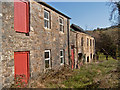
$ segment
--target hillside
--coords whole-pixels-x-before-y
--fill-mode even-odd
[[[119,30],[118,26],[112,26],[112,27],[101,29],[99,29],[99,28],[92,31],[85,31],[89,33],[96,38],[98,37],[100,33],[104,33],[109,35],[113,38],[116,39],[114,38],[119,38],[115,36],[118,36],[118,30]]]
[[[116,27],[111,27],[103,29],[99,29],[91,31],[86,31],[89,33],[94,37],[95,37],[96,40],[100,38],[100,34],[103,33],[110,36],[116,45],[117,41],[118,43],[119,32],[120,34],[119,29],[116,25]]]
[[[92,31],[85,31],[90,34],[95,38],[96,42],[96,51],[99,52],[103,52],[104,54],[104,52],[110,55],[110,53],[113,57],[118,56],[120,56],[120,47],[119,49],[120,41],[120,31],[118,27],[119,26],[112,26],[112,27],[101,29],[99,29],[99,28]]]

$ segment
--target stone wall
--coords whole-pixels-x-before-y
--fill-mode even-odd
[[[68,37],[67,20],[69,20],[65,17],[61,15],[39,3],[33,1],[31,2],[30,3],[30,30],[29,35],[27,35],[24,33],[19,33],[14,30],[14,3],[12,2],[3,2],[2,5],[2,30],[1,37],[0,37],[2,41],[1,41],[0,45],[2,49],[0,54],[2,55],[1,59],[2,65],[2,80],[3,86],[8,87],[9,87],[12,81],[13,84],[14,74],[14,52],[17,51],[30,51],[30,58],[29,63],[30,73],[30,77],[35,78],[43,72],[45,71],[44,52],[46,50],[50,50],[51,52],[51,67],[52,69],[56,69],[60,67],[60,50],[64,49],[65,51],[65,63],[68,64],[68,53],[72,54],[70,53],[72,52],[68,52]],[[70,31],[70,47],[69,47],[70,49],[72,44],[73,45],[75,46],[75,52],[74,50],[75,56],[75,68],[76,68],[78,53],[83,53],[84,55],[86,54],[85,60],[87,61],[87,57],[88,55],[90,59],[90,55],[92,52],[92,56],[95,52],[94,46],[87,46],[87,38],[94,40],[94,38],[84,33],[72,31]],[[48,10],[50,12],[51,18],[51,29],[45,29],[44,26],[44,9]],[[62,17],[64,20],[64,33],[59,31],[59,17]],[[84,40],[84,46],[81,46],[81,38],[82,36]],[[90,61],[92,60],[91,58]]]
[[[42,71],[43,73],[45,69],[44,58],[44,51],[48,49],[51,50],[51,68],[54,69],[61,67],[60,66],[60,50],[63,49],[65,50],[65,62],[68,63],[68,55],[67,28],[67,18],[64,17],[60,15],[54,11],[36,2],[30,2],[30,30],[29,35],[27,35],[24,33],[19,33],[15,32],[14,27],[14,3],[12,2],[3,2],[2,5],[2,15],[3,13],[2,20],[3,25],[2,28],[2,59],[1,57],[2,63],[2,73],[3,81],[2,79],[3,86],[8,87],[9,87],[14,78],[14,52],[17,51],[30,51],[30,62],[29,60],[30,68],[30,76],[33,78],[38,76]],[[50,11],[51,15],[51,29],[47,30],[44,27],[44,8]],[[59,31],[59,16],[61,16],[64,20],[64,30],[65,32],[63,33]]]
[[[71,30],[70,33],[70,46],[73,45],[76,47],[74,49],[75,53],[74,51],[75,63],[75,67],[76,67],[79,55],[78,57],[79,52],[80,53],[82,53],[82,60],[81,58],[82,62],[85,58],[85,63],[87,63],[87,57],[89,57],[89,63],[92,62],[93,58],[93,56],[95,53],[95,45],[93,45],[93,42],[94,40],[95,42],[94,38],[87,34],[82,32],[74,31]],[[83,36],[83,47],[81,44],[81,39]],[[89,41],[89,45],[87,47],[87,37]],[[90,46],[90,38],[92,42],[91,43],[92,45]],[[92,57],[91,59],[91,55],[92,53]]]
[[[2,2],[0,0],[0,81],[2,81],[2,64],[1,60],[2,50],[2,45],[1,47],[2,41],[2,31],[1,33],[2,26]],[[0,82],[0,90],[2,87],[2,82]]]
[[[77,60],[77,47],[76,49],[77,45],[76,43],[77,41],[77,37],[76,39],[77,33],[74,31],[70,31],[70,57],[72,55],[71,52],[72,45],[74,45],[74,55],[75,63],[74,61],[75,65],[74,68],[76,68],[77,62],[78,58]],[[72,60],[72,59],[71,58],[71,60]]]

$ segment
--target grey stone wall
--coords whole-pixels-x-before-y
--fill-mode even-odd
[[[24,33],[19,33],[15,32],[14,27],[14,3],[12,2],[3,2],[2,5],[2,27],[1,32],[2,32],[0,37],[2,41],[1,41],[0,45],[2,49],[0,54],[3,56],[1,56],[2,70],[2,82],[3,86],[8,87],[9,87],[12,82],[13,84],[14,74],[14,52],[17,51],[30,51],[30,58],[29,62],[30,66],[30,73],[31,78],[33,78],[38,77],[41,73],[45,71],[44,52],[46,50],[51,50],[51,67],[52,69],[56,69],[60,67],[60,50],[64,49],[65,51],[65,63],[68,64],[68,44],[67,39],[68,41],[67,34],[67,18],[66,18],[52,10],[36,2],[30,2],[30,30],[29,35],[27,35]],[[71,49],[71,45],[75,45],[75,47],[78,46],[78,52],[80,52],[86,54],[86,57],[91,55],[89,54],[91,53],[95,54],[94,53],[94,47],[87,47],[87,38],[94,40],[94,38],[84,33],[83,33],[74,32],[70,31],[70,47]],[[51,16],[51,29],[45,29],[44,26],[44,9],[48,10],[50,12]],[[59,27],[59,17],[62,17],[64,20],[64,33],[60,32]],[[81,42],[81,37],[85,38],[84,39],[84,45],[82,48],[80,44]],[[75,48],[75,64],[77,64],[77,52]],[[76,34],[78,33],[78,37],[76,40]],[[76,45],[76,41],[77,41],[77,44],[79,45]]]
[[[70,31],[70,46],[73,45],[75,46],[74,51],[75,66],[76,67],[78,59],[78,53],[82,53],[82,55],[83,55],[81,60],[83,61],[84,58],[83,57],[85,54],[85,63],[87,63],[87,57],[89,57],[89,63],[92,62],[93,58],[93,56],[95,53],[95,45],[93,45],[93,42],[94,38],[89,35],[88,34],[76,31]],[[83,46],[81,46],[81,39],[83,36]],[[87,37],[89,40],[89,44],[87,47]],[[92,41],[92,46],[90,46],[90,38]],[[92,53],[92,58],[90,58],[91,56]],[[70,54],[71,56],[71,51]]]
[[[77,60],[77,47],[76,49],[77,46],[76,41],[77,43],[77,38],[76,37],[77,33],[73,31],[70,31],[70,57],[72,55],[71,52],[71,46],[74,45],[74,57],[75,61],[74,64],[75,62],[75,67],[73,68],[76,68],[78,58]],[[72,60],[72,59],[71,58],[71,60]]]
[[[2,81],[2,65],[1,61],[2,49],[2,45],[1,47],[2,41],[2,31],[1,33],[2,25],[2,2],[0,0],[0,81]],[[0,90],[2,87],[2,82],[0,82]]]
[[[40,75],[41,72],[44,72],[45,68],[44,60],[44,52],[46,49],[50,49],[51,51],[51,57],[52,69],[56,69],[60,67],[60,50],[63,49],[65,50],[65,62],[68,63],[68,55],[67,28],[67,18],[64,17],[44,6],[39,4],[36,2],[31,2],[30,5],[30,31],[28,36],[25,36],[27,35],[23,33],[19,33],[15,32],[14,27],[14,3],[12,2],[3,2],[2,7],[3,8],[2,11],[3,16],[2,18],[3,22],[2,29],[2,59],[1,57],[2,63],[2,73],[3,81],[2,79],[3,86],[8,87],[9,87],[14,78],[14,52],[17,51],[30,51],[30,62],[29,60],[30,68],[30,73],[32,78],[36,77],[36,76]],[[50,30],[46,30],[44,27],[44,8],[50,11],[51,15],[51,25],[52,25]],[[63,17],[64,21],[64,33],[61,33],[59,30],[59,16]]]

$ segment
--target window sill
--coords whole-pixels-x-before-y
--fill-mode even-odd
[[[45,30],[50,30],[48,31],[52,30],[50,28],[46,28],[44,27]]]
[[[63,66],[65,64],[61,63],[60,65]]]
[[[45,72],[51,70],[53,68],[44,68],[44,70]]]
[[[66,34],[64,32],[60,31],[61,34]]]

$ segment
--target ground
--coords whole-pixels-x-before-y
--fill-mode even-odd
[[[31,83],[31,87],[35,87],[38,86],[36,87],[51,88],[117,88],[119,83],[119,72],[120,72],[118,68],[119,68],[120,64],[118,62],[120,61],[112,59],[111,59],[107,60],[109,61],[105,60],[101,62],[94,62],[90,64],[87,64],[83,66],[79,69],[77,69],[71,70],[68,66],[64,67],[61,68],[57,71],[52,70],[48,72],[38,80],[38,82],[34,83],[36,82]],[[39,85],[38,83],[39,81]]]
[[[56,71],[55,70],[51,70],[42,75],[38,77],[36,77],[36,80],[32,80],[32,78],[29,85],[29,87],[36,88],[117,88],[119,84],[119,78],[120,68],[119,70],[120,65],[119,60],[115,60],[111,58],[108,59],[110,60],[102,60],[88,64],[83,65],[80,69],[76,69],[72,70],[67,66],[63,67]]]

